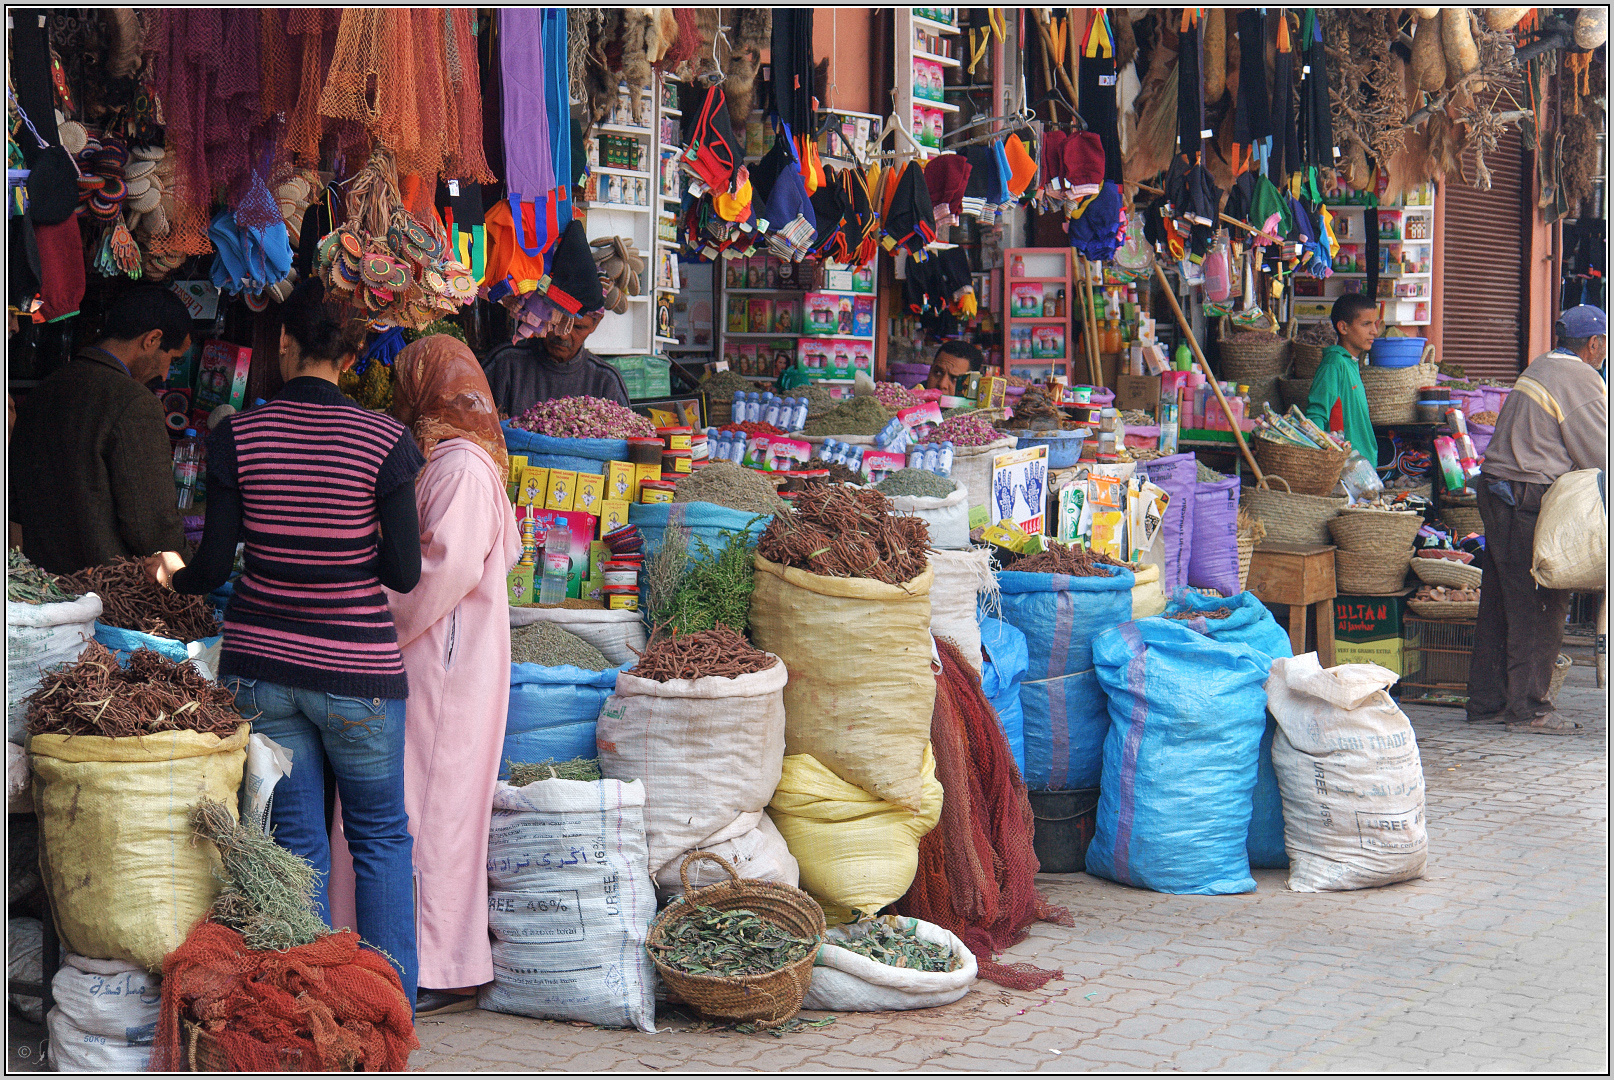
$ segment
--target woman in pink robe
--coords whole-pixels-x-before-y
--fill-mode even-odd
[[[406,807],[415,844],[419,972],[417,1017],[474,1007],[474,989],[494,979],[488,930],[486,864],[492,800],[502,753],[509,694],[510,644],[507,573],[521,555],[519,535],[506,487],[508,464],[496,410],[484,373],[468,346],[449,335],[434,335],[404,348],[396,359],[393,415],[411,428],[428,462],[416,483],[422,550],[421,582],[410,594],[387,594],[409,679],[404,770]],[[333,922],[340,926],[351,909],[351,864],[339,835],[333,835],[331,894]]]

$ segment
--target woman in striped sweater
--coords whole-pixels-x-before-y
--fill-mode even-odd
[[[325,819],[324,770],[327,761],[335,775],[356,876],[356,929],[363,939],[393,960],[413,1006],[417,971],[412,846],[404,800],[404,715],[409,683],[383,587],[407,594],[421,577],[421,549],[413,479],[425,463],[412,435],[399,421],[356,405],[336,388],[340,372],[353,364],[363,330],[325,302],[318,283],[306,283],[283,306],[280,365],[285,385],[271,401],[225,420],[208,438],[208,502],[203,541],[192,566],[170,551],[147,560],[150,576],[185,594],[206,594],[227,581],[238,541],[244,543],[244,571],[225,613],[220,677],[255,730],[292,751],[294,768],[276,787],[271,819],[276,841],[310,861],[320,873],[316,896],[321,915],[328,918],[325,878],[331,866]]]

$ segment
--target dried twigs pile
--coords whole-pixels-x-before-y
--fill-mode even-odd
[[[213,606],[203,597],[182,595],[153,582],[147,577],[140,560],[130,558],[106,565],[87,568],[78,574],[61,576],[58,580],[65,589],[82,594],[96,592],[103,602],[102,624],[187,642],[217,635],[221,631]]]
[[[829,473],[828,481],[835,483],[847,483],[857,485],[862,485],[866,482],[864,476],[837,462],[829,462],[815,455],[801,468],[811,471],[823,470]]]
[[[1007,428],[1015,430],[1053,428],[1061,428],[1068,422],[1055,404],[1044,391],[1038,388],[1032,388],[1025,391],[1013,407],[1013,416],[1007,423]]]
[[[891,584],[904,584],[921,574],[928,564],[929,541],[928,526],[921,517],[892,515],[890,499],[876,490],[838,485],[811,485],[795,496],[793,514],[776,516],[759,539],[758,553],[771,561],[828,577],[868,578]]]
[[[56,577],[32,564],[18,549],[8,549],[8,560],[6,598],[11,602],[38,604],[69,602],[80,598],[62,590]]]
[[[1179,621],[1190,621],[1196,619],[1219,620],[1231,617],[1232,609],[1225,607],[1206,610],[1186,610],[1179,612],[1165,614],[1166,618]]]
[[[1105,576],[1109,572],[1101,567],[1126,568],[1127,564],[1120,562],[1105,554],[1093,552],[1082,547],[1051,543],[1046,551],[1022,558],[1006,568],[1016,572],[1059,574],[1070,576]]]
[[[550,779],[562,779],[587,782],[602,780],[602,773],[597,759],[576,758],[569,761],[559,762],[552,759],[534,763],[518,763],[507,760],[509,783],[515,787],[523,787],[533,782]]]
[[[650,948],[658,960],[668,967],[692,974],[728,977],[772,974],[801,959],[817,948],[816,940],[794,937],[781,927],[746,909],[722,910],[699,907],[668,927],[660,942]]]
[[[638,654],[640,659],[627,673],[658,682],[709,677],[731,678],[766,670],[779,661],[754,647],[741,634],[726,625],[691,634],[665,634],[659,627],[647,648]]]
[[[28,698],[27,729],[30,734],[95,735],[111,737],[136,737],[168,730],[187,730],[227,737],[235,732],[244,719],[235,709],[233,695],[222,686],[207,679],[188,663],[178,664],[151,650],[141,649],[131,654],[128,668],[120,667],[115,656],[104,646],[92,641],[75,663],[44,675],[39,688]]]
[[[191,821],[197,835],[214,842],[222,857],[224,886],[210,911],[213,920],[241,933],[248,949],[281,951],[311,943],[333,932],[316,913],[313,900],[317,872],[313,865],[255,828],[239,824],[223,804],[203,796],[195,806]]]
[[[876,920],[862,935],[832,942],[836,946],[896,968],[936,973],[955,971],[961,966],[962,961],[948,946],[922,939],[908,926],[894,926],[885,920]]]

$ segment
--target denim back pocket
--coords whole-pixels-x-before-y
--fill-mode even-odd
[[[384,701],[380,698],[365,698],[326,694],[329,729],[347,740],[355,742],[384,735],[386,730]]]
[[[261,710],[257,704],[257,679],[232,676],[224,680],[224,685],[233,695],[236,709],[244,719],[251,721],[261,716]]]

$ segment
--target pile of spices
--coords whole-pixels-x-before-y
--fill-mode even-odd
[[[685,973],[726,977],[763,975],[778,971],[808,956],[819,946],[816,940],[795,937],[779,926],[746,909],[721,910],[698,906],[666,929],[660,941],[649,949],[653,956],[665,966]]]
[[[829,462],[815,456],[803,466],[803,470],[818,471],[826,471],[830,474],[828,480],[834,483],[844,483],[862,485],[865,481],[863,474],[857,472],[838,462]]]
[[[88,568],[77,574],[60,576],[59,583],[65,590],[82,595],[95,591],[104,604],[100,622],[106,625],[187,642],[214,636],[220,633],[218,620],[212,604],[204,597],[182,595],[151,581],[144,571],[141,560],[130,558],[110,564]]]
[[[650,420],[612,401],[585,396],[579,396],[537,402],[512,423],[514,427],[552,437],[617,439],[638,438],[654,438],[658,435]]]
[[[808,402],[808,416],[813,417],[821,415],[833,409],[837,403],[837,399],[821,386],[814,384],[791,391],[795,396],[806,398]]]
[[[1231,617],[1232,609],[1225,607],[1201,611],[1189,610],[1165,614],[1166,618],[1178,621],[1190,621],[1196,619],[1219,620]]]
[[[787,507],[777,495],[773,484],[761,473],[729,462],[715,461],[689,476],[678,481],[672,502],[704,502],[761,515],[786,513]]]
[[[749,379],[734,370],[713,373],[699,384],[699,388],[707,392],[709,401],[729,400],[737,392],[750,392],[759,388]]]
[[[900,383],[892,382],[877,382],[875,386],[876,396],[882,406],[894,412],[922,403],[922,399],[910,391]]]
[[[775,516],[759,540],[758,553],[771,561],[828,577],[867,578],[891,584],[904,584],[921,574],[928,564],[929,541],[928,524],[918,516],[892,514],[890,498],[873,489],[838,485],[810,485],[795,495],[792,514]]]
[[[846,435],[872,436],[879,433],[895,414],[882,406],[877,399],[865,396],[852,398],[837,405],[824,414],[815,417],[811,415],[803,428],[804,435],[817,437]]]
[[[1498,418],[1498,412],[1487,410],[1485,411],[1477,412],[1468,417],[1470,421],[1480,424],[1494,426]]]
[[[873,488],[888,496],[943,498],[950,496],[955,489],[955,481],[922,469],[905,468],[893,473]]]
[[[1337,343],[1337,334],[1330,321],[1326,320],[1308,324],[1296,334],[1294,340],[1307,344],[1328,346]]]
[[[709,677],[734,678],[741,675],[767,670],[779,661],[754,647],[738,632],[725,625],[709,630],[687,634],[658,633],[627,673],[658,682]]]
[[[1004,434],[993,427],[991,422],[976,416],[958,416],[944,421],[933,430],[929,438],[934,442],[950,441],[956,446],[972,447],[985,445],[1005,438]]]
[[[1144,447],[1122,447],[1117,448],[1118,461],[1146,461],[1171,456],[1176,452]]]
[[[1141,410],[1126,410],[1119,413],[1119,418],[1126,427],[1154,426],[1156,421],[1150,414]]]
[[[1015,430],[1051,428],[1059,428],[1065,419],[1057,406],[1040,387],[1027,388],[1013,408],[1013,416],[1008,422],[1008,427]]]
[[[203,795],[191,813],[191,825],[199,837],[213,841],[221,856],[224,884],[210,911],[212,920],[241,933],[248,949],[282,951],[311,943],[334,932],[317,914],[314,901],[317,871],[309,861],[291,852],[254,826],[240,824],[225,805]]]
[[[561,779],[588,782],[602,780],[602,773],[597,759],[578,758],[560,763],[552,759],[534,763],[517,763],[507,761],[509,782],[512,786],[522,787],[534,782],[549,779]]]
[[[567,598],[556,604],[538,604],[518,605],[529,607],[540,607],[548,609],[594,610],[599,610],[601,605],[597,602],[592,600],[575,598]]]
[[[91,641],[75,662],[45,674],[38,689],[27,698],[26,722],[28,734],[97,735],[118,738],[136,737],[168,730],[184,730],[232,736],[243,721],[230,691],[205,677],[188,662],[179,665],[151,649],[133,651],[126,669],[104,645]]]
[[[588,642],[550,622],[541,621],[513,630],[511,634],[511,657],[513,663],[529,663],[547,667],[568,665],[594,671],[603,671],[614,667],[600,651]]]
[[[69,602],[79,599],[78,595],[71,594],[62,590],[56,577],[32,564],[17,548],[8,549],[8,563],[6,597],[11,602],[38,604]]]
[[[963,964],[947,945],[924,940],[908,925],[894,925],[888,920],[875,920],[864,934],[833,942],[834,946],[856,953],[892,967],[934,973],[955,971]]]
[[[1082,547],[1051,543],[1046,551],[1024,557],[1006,568],[1016,572],[1058,574],[1069,576],[1106,576],[1108,572],[1100,567],[1113,567],[1126,568],[1127,564],[1120,562],[1105,554],[1092,552]]]
[[[742,432],[749,436],[762,435],[776,436],[786,434],[783,430],[772,424],[760,421],[746,421],[738,423],[732,423],[719,429],[724,432]]]

